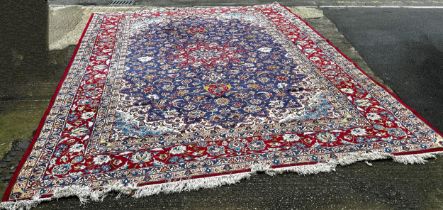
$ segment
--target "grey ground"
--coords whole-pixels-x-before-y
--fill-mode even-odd
[[[409,105],[413,107],[435,126],[441,129],[443,128],[443,32],[443,9],[357,9],[325,9],[324,14],[331,19],[367,62],[373,71]]]
[[[137,209],[339,209],[443,209],[443,184],[441,180],[443,172],[443,160],[431,160],[425,165],[404,165],[387,160],[372,162],[372,168],[361,162],[344,167],[339,167],[336,172],[305,176],[289,173],[271,177],[263,174],[259,174],[233,185],[195,191],[160,195],[137,199],[122,196],[117,200],[113,194],[100,203],[91,202],[81,206],[77,198],[66,198],[40,205],[35,209],[112,209],[116,208]],[[367,70],[371,67],[372,71],[394,90],[404,101],[422,114],[438,128],[443,131],[442,113],[443,103],[442,64],[443,10],[405,9],[353,9],[324,9],[325,17],[307,20],[317,29]],[[72,53],[73,46],[58,51],[47,51],[47,19],[48,11],[45,3],[28,3],[24,1],[18,2],[21,7],[16,7],[17,0],[6,3],[7,10],[1,12],[0,21],[2,25],[0,63],[0,148],[4,138],[14,138],[18,140],[7,154],[0,162],[0,171],[2,190],[22,155],[49,99]],[[330,19],[358,51],[369,65],[364,62],[335,28]],[[24,125],[28,126],[29,133],[10,134]],[[241,1],[249,3],[258,1]],[[194,2],[183,0],[179,2]],[[146,1],[138,3],[150,3]]]

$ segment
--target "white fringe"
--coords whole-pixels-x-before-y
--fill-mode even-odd
[[[82,204],[88,202],[88,200],[97,201],[102,201],[110,191],[119,192],[117,199],[122,194],[132,195],[132,197],[138,198],[163,193],[169,193],[187,191],[203,188],[212,188],[224,185],[236,183],[243,179],[248,178],[257,172],[264,172],[270,176],[286,172],[295,172],[302,175],[315,174],[323,172],[328,172],[335,171],[336,166],[340,165],[342,166],[351,164],[358,161],[365,161],[369,166],[373,165],[367,161],[392,158],[396,162],[407,164],[425,164],[429,158],[436,158],[436,155],[441,155],[443,152],[437,152],[418,154],[395,156],[391,154],[378,152],[364,153],[358,152],[348,154],[348,155],[337,160],[332,160],[327,163],[319,163],[311,165],[304,165],[276,168],[272,168],[268,165],[263,165],[259,164],[251,166],[251,172],[223,175],[211,177],[200,178],[183,180],[158,184],[142,186],[143,187],[116,185],[110,186],[106,186],[101,190],[95,190],[85,186],[72,186],[55,189],[52,197],[48,198],[41,198],[37,195],[31,200],[25,200],[13,202],[1,202],[0,208],[9,210],[24,209],[29,209],[36,206],[41,202],[48,201],[64,197],[77,196]]]
[[[435,155],[441,154],[439,155],[443,154],[441,152],[439,153],[427,153],[411,155],[395,156],[393,156],[393,160],[396,162],[402,163],[405,164],[424,164],[428,161],[426,160],[432,158],[436,159],[438,157]]]

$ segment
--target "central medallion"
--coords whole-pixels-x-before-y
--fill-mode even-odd
[[[241,54],[242,50],[240,50],[235,47],[229,45],[229,43],[224,43],[221,45],[216,42],[209,43],[201,42],[196,43],[191,43],[185,46],[177,46],[177,50],[172,53],[172,60],[180,62],[180,67],[192,66],[196,68],[201,67],[209,69],[213,68],[218,65],[219,66],[226,66],[227,64],[240,61]]]
[[[210,85],[205,85],[204,88],[207,91],[211,94],[215,96],[219,97],[223,95],[231,89],[231,85],[229,84],[208,84]]]

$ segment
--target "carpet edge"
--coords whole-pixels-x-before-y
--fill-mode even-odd
[[[167,194],[202,189],[208,189],[237,183],[243,179],[247,179],[258,172],[263,172],[268,175],[273,176],[279,174],[290,172],[302,175],[309,175],[321,173],[331,172],[335,171],[337,166],[344,166],[363,161],[388,159],[390,158],[395,162],[406,164],[425,164],[429,158],[437,158],[437,156],[443,156],[443,148],[439,148],[442,150],[432,151],[419,154],[413,154],[399,155],[387,153],[374,152],[362,153],[357,152],[346,156],[338,160],[330,161],[326,163],[321,163],[317,162],[300,165],[288,166],[274,168],[268,165],[254,165],[248,171],[244,172],[206,177],[189,179],[142,186],[141,187],[116,185],[106,186],[101,190],[94,190],[86,186],[73,186],[61,188],[56,188],[54,194],[44,196],[36,197],[30,200],[10,201],[1,203],[0,208],[9,210],[22,209],[22,208],[29,209],[38,205],[43,202],[54,200],[61,198],[76,196],[83,205],[89,201],[102,202],[105,197],[111,192],[118,192],[119,194],[125,194],[135,198],[139,198],[163,193]]]
[[[86,33],[87,29],[88,29],[94,15],[92,13],[79,39],[75,49],[71,58],[58,84],[54,93],[51,98],[47,107],[41,119],[32,139],[30,143],[20,161],[14,172],[2,197],[2,202],[7,201],[9,196],[21,170],[27,159],[31,153],[32,149],[38,138],[48,115],[53,106],[55,101],[62,86],[68,74],[72,64],[76,56],[82,42],[83,38]]]

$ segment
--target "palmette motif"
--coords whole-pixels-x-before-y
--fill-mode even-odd
[[[94,14],[84,36],[74,61],[30,153],[4,201],[10,201],[52,196],[55,189],[72,186],[86,186],[99,190],[104,186],[143,186],[184,179],[242,172],[256,165],[265,165],[275,168],[306,164],[325,163],[355,153],[379,152],[399,155],[403,153],[441,150],[442,138],[394,97],[372,81],[300,19],[278,4],[249,7],[158,9],[134,12]]]

